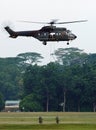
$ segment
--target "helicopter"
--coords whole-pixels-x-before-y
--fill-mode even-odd
[[[46,46],[47,42],[54,41],[58,41],[56,42],[63,41],[67,41],[67,45],[69,45],[69,41],[71,41],[77,38],[77,36],[71,32],[71,31],[66,28],[62,27],[57,27],[53,25],[60,24],[66,24],[73,23],[82,22],[86,22],[87,20],[72,21],[68,22],[57,22],[57,20],[53,20],[50,22],[38,22],[22,21],[19,22],[23,22],[33,23],[42,24],[46,24],[49,26],[43,26],[41,29],[37,30],[21,31],[14,31],[8,26],[4,27],[7,32],[8,32],[10,36],[9,37],[13,38],[17,38],[19,36],[33,37],[39,40],[40,42],[41,40],[44,46],[45,44]]]

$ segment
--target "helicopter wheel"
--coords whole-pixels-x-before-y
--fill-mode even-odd
[[[48,43],[45,41],[43,41],[43,45],[46,45]]]
[[[69,45],[69,42],[67,42],[67,45]]]

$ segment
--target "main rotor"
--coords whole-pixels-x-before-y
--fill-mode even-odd
[[[31,23],[42,24],[50,24],[48,25],[53,26],[55,24],[65,24],[76,23],[83,22],[87,22],[87,20],[83,20],[73,21],[68,21],[62,22],[58,22],[57,23],[58,19],[54,19],[49,22],[39,22],[27,21],[18,21],[21,22]]]

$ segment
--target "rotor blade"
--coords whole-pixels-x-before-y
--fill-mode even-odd
[[[59,22],[54,24],[65,24],[74,23],[83,22],[87,22],[87,20],[78,20],[80,21],[76,21],[64,22]]]
[[[54,19],[49,22],[40,22],[28,21],[24,21],[20,20],[17,22],[21,22],[30,23],[43,24],[55,24],[56,22],[57,20],[58,22],[58,19]]]
[[[83,20],[75,21],[63,22],[56,22],[58,19],[54,20],[50,21],[52,22],[38,22],[26,21],[17,21],[20,22],[30,23],[43,24],[52,24],[50,25],[57,24],[64,24],[75,23],[82,22],[86,22],[88,20]]]
[[[50,23],[44,22],[38,22],[26,21],[17,21],[20,22],[31,23],[42,24],[48,24]]]

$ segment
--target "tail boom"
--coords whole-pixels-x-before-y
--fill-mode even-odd
[[[9,28],[11,27],[7,26],[6,25],[5,29],[9,34],[10,36],[9,37],[14,38],[18,37],[17,36],[16,32]]]

